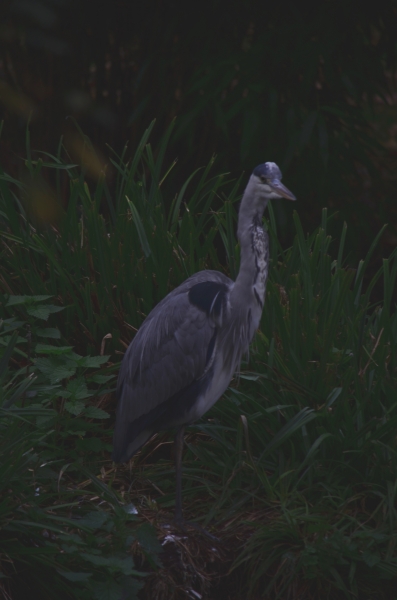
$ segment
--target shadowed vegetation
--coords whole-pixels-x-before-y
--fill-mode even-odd
[[[394,246],[396,219],[394,201],[396,163],[394,74],[396,63],[397,10],[393,2],[365,4],[350,0],[315,3],[286,0],[270,4],[255,0],[202,2],[190,14],[185,2],[152,0],[142,3],[127,0],[95,2],[91,0],[35,1],[6,0],[3,4],[0,31],[2,41],[0,103],[4,110],[6,139],[0,143],[1,160],[11,174],[17,175],[23,150],[26,119],[31,119],[33,146],[54,153],[61,133],[65,134],[65,142],[77,160],[74,118],[87,132],[105,162],[106,143],[121,153],[127,138],[131,144],[125,155],[130,159],[149,122],[156,116],[159,124],[154,139],[177,117],[168,157],[178,157],[178,168],[170,175],[180,187],[193,170],[205,164],[212,153],[218,155],[218,171],[231,171],[235,176],[268,159],[277,162],[301,203],[303,230],[312,231],[319,222],[323,205],[339,213],[339,221],[330,224],[335,237],[346,219],[352,226],[347,241],[354,265],[385,221],[393,228],[382,241],[387,255]],[[289,246],[295,233],[288,209],[281,204],[275,207],[281,240]]]
[[[109,453],[115,401],[112,391],[121,355],[147,313],[164,295],[194,271],[209,267],[236,276],[240,252],[233,232],[242,184],[222,175],[212,161],[175,188],[168,176],[176,167],[165,158],[169,131],[153,151],[149,143],[149,128],[131,159],[111,154],[116,192],[111,194],[105,174],[87,184],[88,164],[95,164],[95,153],[86,137],[80,141],[87,161],[83,169],[70,160],[61,143],[57,155],[27,153],[26,170],[19,179],[0,173],[1,270],[0,293],[2,322],[0,375],[3,392],[1,419],[3,451],[0,466],[7,477],[2,489],[1,570],[8,578],[2,584],[12,598],[23,597],[18,576],[25,563],[22,554],[32,548],[45,578],[31,572],[29,581],[42,593],[66,580],[65,597],[126,598],[187,598],[192,590],[206,598],[380,598],[392,600],[397,580],[396,531],[397,456],[396,451],[396,311],[392,301],[397,271],[394,251],[364,285],[364,277],[382,232],[375,238],[355,270],[346,266],[345,244],[350,233],[344,224],[336,242],[328,234],[329,220],[324,209],[320,226],[307,237],[296,211],[291,218],[296,230],[291,248],[284,250],[278,241],[274,201],[267,214],[271,243],[271,268],[262,323],[248,361],[223,398],[188,432],[184,462],[183,502],[187,517],[202,524],[220,540],[210,543],[193,532],[185,540],[165,527],[174,506],[174,481],[170,432],[157,434],[127,466],[112,466]],[[151,528],[138,531],[148,520],[156,529],[164,550],[160,553]],[[374,302],[371,295],[376,284],[382,289],[382,302]],[[60,188],[69,192],[67,205],[60,204]],[[45,173],[52,177],[53,187],[46,185]],[[143,578],[146,592],[136,592]],[[10,530],[14,545],[8,556]],[[23,529],[17,515],[24,513]]]

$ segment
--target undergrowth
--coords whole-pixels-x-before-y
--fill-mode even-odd
[[[154,568],[158,563],[159,545],[153,531],[140,523],[133,505],[121,501],[103,480],[101,469],[103,449],[109,453],[109,444],[101,440],[109,432],[100,425],[110,416],[98,406],[98,401],[106,392],[104,386],[115,376],[101,372],[100,367],[108,360],[107,356],[83,357],[73,352],[70,346],[55,345],[54,340],[61,338],[58,327],[43,327],[50,314],[63,309],[48,303],[48,296],[10,296],[2,310],[13,312],[16,306],[26,314],[26,321],[11,317],[0,320],[0,398],[0,550],[1,590],[5,598],[23,598],[34,594],[43,598],[121,598],[135,598],[146,572],[135,568],[133,556],[126,552],[136,541]],[[96,460],[86,460],[87,455],[94,452]]]

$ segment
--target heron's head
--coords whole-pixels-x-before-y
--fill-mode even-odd
[[[254,187],[255,196],[267,202],[273,199],[278,199],[283,197],[289,200],[296,200],[296,198],[292,192],[281,183],[282,174],[278,166],[272,162],[267,162],[257,166],[252,173],[251,180]]]

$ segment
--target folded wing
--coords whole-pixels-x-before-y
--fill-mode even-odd
[[[193,402],[200,389],[200,384],[214,359],[217,333],[227,315],[229,291],[234,282],[217,271],[202,271],[192,276],[172,292],[153,309],[144,322],[126,352],[119,374],[117,390],[118,402],[114,442],[113,459],[118,462],[128,460],[156,430],[172,426],[176,416],[174,412],[182,412],[185,404]]]

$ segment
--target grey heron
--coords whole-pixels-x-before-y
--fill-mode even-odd
[[[147,316],[124,355],[118,378],[117,389],[118,400],[112,457],[115,462],[126,462],[158,431],[177,427],[175,442],[176,491],[175,522],[182,522],[181,467],[185,426],[199,419],[221,396],[228,386],[259,325],[264,304],[269,264],[269,238],[262,226],[262,216],[269,200],[283,197],[292,201],[297,198],[281,183],[281,171],[275,163],[267,162],[257,166],[251,175],[243,195],[239,212],[237,233],[241,252],[240,269],[235,282],[217,270],[205,270],[194,274],[160,301]]]

